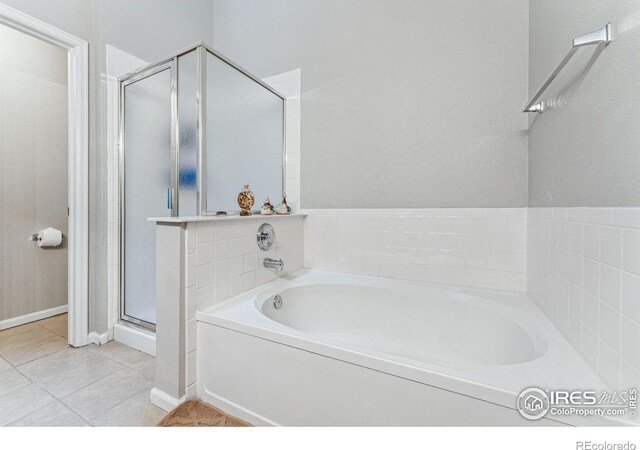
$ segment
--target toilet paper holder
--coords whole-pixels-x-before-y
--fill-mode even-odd
[[[39,247],[58,247],[62,242],[64,236],[61,231],[51,227],[42,230],[36,233],[32,233],[27,240],[37,242]]]

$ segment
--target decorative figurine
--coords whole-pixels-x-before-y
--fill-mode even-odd
[[[290,213],[292,208],[288,206],[286,199],[286,193],[283,193],[283,198],[282,202],[275,210],[276,214],[281,215],[291,214]]]
[[[276,209],[272,206],[268,197],[266,197],[264,201],[264,203],[260,211],[261,216],[262,215],[273,215],[274,213],[274,209]]]
[[[251,207],[254,205],[255,201],[254,195],[250,189],[249,185],[245,185],[241,193],[238,194],[237,200],[238,204],[241,209],[240,216],[251,216]]]

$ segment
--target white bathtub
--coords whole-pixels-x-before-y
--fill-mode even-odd
[[[516,398],[523,389],[533,386],[554,389],[607,389],[598,377],[526,295],[448,287],[326,272],[305,270],[262,286],[214,307],[198,312],[198,394],[202,399],[255,424],[296,425],[560,425],[556,420],[527,421],[515,410]],[[562,417],[565,424],[608,424],[609,420]],[[277,293],[282,299],[282,308],[275,309],[273,299]]]

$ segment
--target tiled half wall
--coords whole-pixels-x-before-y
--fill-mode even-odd
[[[186,290],[185,295],[186,341],[186,376],[187,396],[192,397],[196,394],[196,368],[197,329],[195,316],[196,310],[201,310],[273,280],[276,276],[274,270],[264,268],[262,262],[266,257],[285,260],[285,270],[278,275],[282,276],[300,270],[303,266],[303,216],[267,216],[252,218],[238,218],[229,220],[188,222],[186,228]],[[256,236],[259,226],[264,223],[270,223],[274,228],[276,235],[276,245],[267,251],[261,251],[257,246]]]

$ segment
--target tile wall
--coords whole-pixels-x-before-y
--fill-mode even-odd
[[[304,210],[308,214],[305,227],[305,267],[409,280],[443,283],[522,292],[526,291],[526,208],[461,208],[457,209],[369,209],[347,210]]]
[[[528,216],[528,292],[578,351],[612,388],[626,389],[640,384],[640,208],[529,208]]]
[[[216,221],[188,222],[186,232],[186,348],[186,359],[187,397],[194,397],[196,393],[196,311],[201,310],[275,279],[275,270],[262,267],[262,261],[268,257],[285,260],[285,269],[280,276],[300,270],[303,266],[303,227],[304,215],[276,216],[250,218],[238,218]],[[258,228],[262,223],[270,223],[274,228],[276,235],[276,245],[268,251],[262,251],[257,247],[256,236]]]

